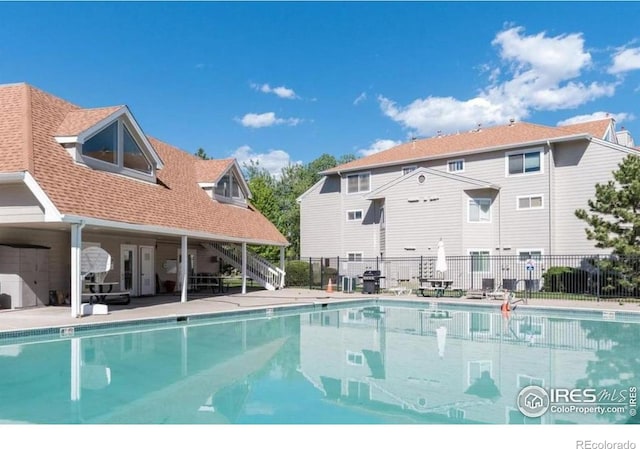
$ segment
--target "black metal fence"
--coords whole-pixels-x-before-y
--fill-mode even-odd
[[[400,288],[416,290],[428,279],[449,279],[451,289],[465,294],[478,290],[505,289],[513,291],[520,295],[533,298],[592,300],[640,300],[640,258],[623,258],[606,255],[573,255],[551,256],[540,255],[532,257],[475,255],[477,256],[446,256],[447,271],[436,272],[436,257],[388,258],[375,258],[356,260],[336,257],[332,258],[311,258],[287,262],[287,286],[298,286],[316,289],[327,289],[330,279],[334,290],[349,291],[358,291],[362,289],[362,274],[367,270],[381,270],[380,288],[383,292]]]

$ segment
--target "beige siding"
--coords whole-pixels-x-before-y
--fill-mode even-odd
[[[574,216],[575,209],[587,207],[587,201],[594,196],[596,182],[606,182],[629,151],[594,141],[579,140],[571,143],[555,144],[552,150],[546,146],[538,146],[511,151],[503,150],[424,162],[416,165],[442,171],[443,177],[429,176],[425,187],[410,177],[394,185],[389,183],[401,177],[403,165],[370,170],[372,191],[388,185],[375,201],[366,199],[367,194],[346,194],[347,178],[342,176],[342,194],[323,195],[318,190],[309,193],[301,206],[303,222],[302,244],[305,256],[343,256],[352,251],[362,252],[364,257],[378,257],[381,250],[379,216],[380,205],[385,204],[384,257],[421,256],[435,255],[435,245],[440,237],[446,241],[447,255],[467,255],[470,249],[489,250],[492,255],[517,255],[520,250],[538,250],[545,254],[590,254],[603,252],[586,239],[584,232],[585,224]],[[518,175],[508,175],[508,154],[539,150],[542,154],[542,172]],[[468,198],[492,198],[491,224],[468,223]],[[456,182],[447,173],[447,162],[452,159],[464,159],[464,171],[458,175],[500,187],[498,191],[483,191],[471,184],[465,186],[460,177]],[[533,196],[542,196],[542,208],[518,208],[518,199]],[[347,210],[363,210],[365,219],[359,224],[345,222]],[[325,232],[308,230],[311,224],[322,220]]]
[[[36,199],[27,187],[23,184],[9,184],[7,185],[0,185],[0,223],[10,223],[29,222],[44,221],[44,213]]]
[[[335,257],[341,254],[341,246],[342,219],[344,215],[341,208],[340,178],[336,176],[327,178],[304,196],[300,203],[301,258],[314,257]]]
[[[555,251],[559,254],[601,254],[609,251],[594,247],[594,242],[587,240],[585,230],[587,224],[575,217],[575,210],[582,208],[588,210],[588,200],[595,197],[595,183],[605,183],[612,178],[612,172],[617,170],[619,164],[629,152],[595,142],[591,142],[588,147],[582,147],[572,144],[558,145],[555,150],[555,165],[553,169],[554,197],[554,229]]]

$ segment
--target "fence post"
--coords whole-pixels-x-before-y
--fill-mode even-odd
[[[313,281],[313,272],[312,263],[312,259],[313,258],[309,257],[309,289],[312,289]]]
[[[597,302],[601,301],[600,300],[600,284],[601,286],[600,278],[601,262],[600,257],[598,257],[597,272],[597,277],[596,296]]]
[[[337,266],[336,269],[336,283],[341,283],[340,287],[339,288],[336,284],[336,288],[337,291],[341,291],[342,290],[342,286],[340,274],[340,258],[341,257],[337,256],[336,261]]]

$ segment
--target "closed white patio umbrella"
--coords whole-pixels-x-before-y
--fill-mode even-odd
[[[445,253],[444,243],[441,238],[437,246],[437,255],[435,267],[436,276],[439,272],[442,277],[444,277],[444,272],[446,272],[448,268],[447,265]]]

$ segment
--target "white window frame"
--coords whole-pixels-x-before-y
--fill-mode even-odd
[[[363,257],[363,253],[361,252],[356,252],[358,251],[354,252],[348,252],[346,256],[348,262],[362,262]],[[353,259],[349,256],[353,255],[354,257]]]
[[[544,172],[544,148],[535,148],[537,149],[517,150],[505,152],[505,177],[533,176],[545,173]],[[539,153],[540,163],[540,170],[533,172],[526,172],[510,174],[509,170],[509,160],[510,156],[519,155],[517,154],[524,155],[529,153]],[[524,169],[524,160],[523,162],[523,171]]]
[[[364,214],[362,209],[357,209],[355,210],[348,210],[346,213],[346,221],[351,222],[356,221],[360,221],[360,223],[363,219]],[[350,218],[350,214],[353,213],[354,213],[354,215],[359,212],[360,214],[360,218]]]
[[[491,198],[480,198],[468,197],[467,206],[467,222],[475,224],[492,224],[492,202]],[[479,202],[489,202],[489,209],[488,214],[489,216],[488,221],[481,221],[483,220],[475,221],[471,221],[471,212],[470,214],[472,203],[477,203]]]
[[[447,172],[450,173],[463,173],[465,170],[465,159],[463,158],[459,158],[457,159],[452,159],[447,161]],[[455,163],[455,164],[460,163],[462,164],[462,168],[458,170],[452,170],[450,165]]]
[[[414,171],[418,168],[417,167],[416,165],[409,165],[411,166],[406,166],[402,167],[402,174],[405,175]]]
[[[467,250],[468,256],[472,257],[472,253],[477,252],[486,252],[488,257],[488,264],[487,271],[472,271],[472,266],[470,267],[470,271],[472,275],[477,274],[482,274],[491,273],[491,250],[486,248],[471,248]],[[473,263],[471,259],[470,261],[472,263]]]
[[[539,248],[522,248],[521,250],[519,247],[516,251],[518,256],[518,262],[524,264],[525,264],[527,260],[531,258],[536,264],[540,263],[544,253],[543,249]],[[533,252],[539,252],[540,254],[540,258],[532,257],[531,256],[532,251]],[[522,260],[521,255],[524,253],[529,253],[529,257],[526,258],[528,259]]]
[[[347,194],[358,194],[367,193],[371,191],[371,173],[369,172],[359,172],[361,173],[357,173],[346,175],[346,184],[347,182],[346,188]],[[349,190],[349,178],[351,178],[352,177],[358,177],[358,190],[353,192]],[[362,190],[360,186],[360,177],[362,176],[367,176],[369,181],[369,188],[366,190]]]
[[[364,354],[361,352],[346,350],[346,362],[348,365],[357,366],[363,366],[364,364]]]
[[[543,387],[545,386],[545,379],[540,377],[531,376],[524,374],[517,374],[517,386],[519,390],[527,386],[536,385]],[[534,381],[541,381],[538,383],[531,383],[532,379]]]
[[[516,199],[516,210],[537,210],[544,209],[544,195],[542,194],[530,194],[532,195],[527,195],[517,196]],[[531,199],[533,198],[537,198],[539,197],[540,198],[541,206],[537,207],[532,207],[531,204]],[[520,207],[520,200],[528,197],[529,201],[529,207]]]
[[[156,172],[152,161],[143,149],[144,145],[140,140],[135,131],[135,127],[123,116],[115,119],[86,137],[78,147],[79,158],[81,162],[88,166],[96,169],[119,174],[145,181],[151,182],[155,182],[155,176]],[[115,150],[116,156],[116,162],[111,162],[94,158],[84,153],[84,144],[103,131],[114,124],[116,122],[116,146]],[[150,167],[150,172],[146,172],[124,166],[124,128],[125,128],[142,153]]]
[[[363,323],[364,321],[364,314],[362,310],[360,309],[349,309],[344,312],[343,318],[343,322],[346,323]]]

